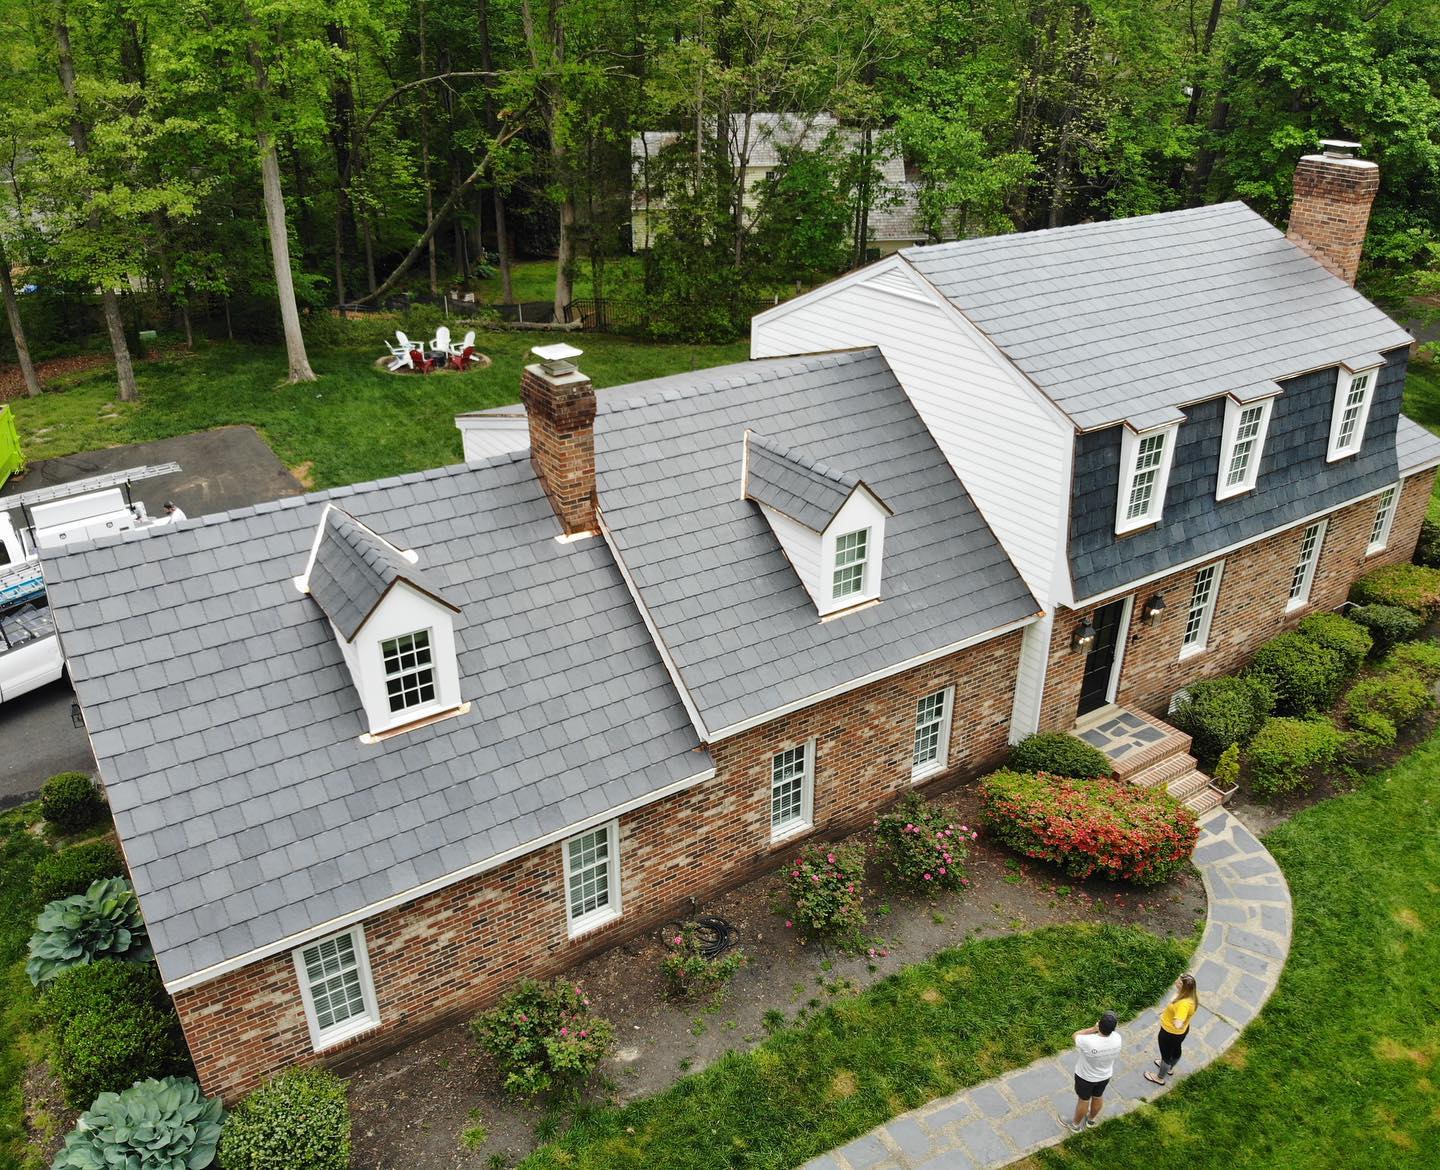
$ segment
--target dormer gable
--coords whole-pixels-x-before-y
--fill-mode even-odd
[[[768,437],[746,430],[742,458],[742,496],[757,503],[822,618],[880,598],[881,593],[885,524],[892,511],[863,481],[853,474],[833,469]]]
[[[461,702],[454,625],[459,608],[442,595],[418,566],[418,554],[402,550],[336,506],[328,505],[321,519],[304,575],[296,579],[296,586],[314,599],[331,624],[360,698],[368,728],[367,738],[372,740],[468,708]]]

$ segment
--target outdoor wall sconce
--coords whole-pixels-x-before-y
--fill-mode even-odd
[[[1166,604],[1163,595],[1157,594],[1144,604],[1143,619],[1147,625],[1152,625],[1158,622],[1166,609]]]
[[[1096,633],[1095,628],[1089,619],[1085,619],[1076,629],[1072,637],[1071,648],[1074,653],[1088,653],[1094,645],[1096,640]]]

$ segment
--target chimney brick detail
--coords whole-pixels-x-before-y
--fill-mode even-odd
[[[1374,163],[1356,159],[1309,155],[1300,160],[1294,176],[1294,197],[1287,237],[1334,274],[1353,286],[1356,278],[1372,204],[1379,187],[1379,169]]]
[[[593,424],[596,412],[596,396],[590,379],[578,371],[549,375],[537,365],[528,365],[522,373],[521,395],[528,417],[532,463],[567,536],[597,530],[595,485],[596,477]]]

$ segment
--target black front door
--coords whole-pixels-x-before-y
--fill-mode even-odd
[[[1098,608],[1091,619],[1095,629],[1095,642],[1087,657],[1081,685],[1078,715],[1082,716],[1106,704],[1112,671],[1115,662],[1126,600],[1122,599]]]

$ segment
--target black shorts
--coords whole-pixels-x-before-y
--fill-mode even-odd
[[[1074,1087],[1076,1095],[1082,1102],[1094,1098],[1102,1098],[1110,1078],[1097,1082],[1088,1081],[1075,1074],[1074,1079]]]

